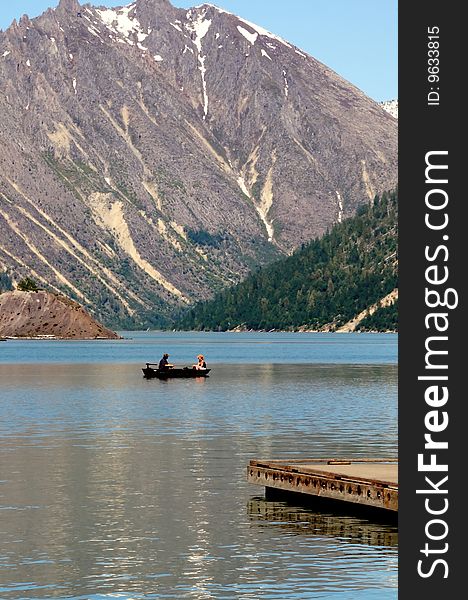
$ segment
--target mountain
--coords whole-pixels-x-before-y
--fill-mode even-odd
[[[396,119],[398,119],[398,100],[396,99],[392,99],[394,100],[391,100],[380,102],[380,106]]]
[[[61,0],[59,6],[30,21],[26,15],[0,35],[0,269],[17,278],[26,276],[76,299],[105,323],[122,326],[165,325],[173,309],[188,305],[244,278],[251,269],[287,254],[351,214],[377,192],[394,187],[397,179],[397,123],[384,109],[334,72],[287,41],[239,17],[207,4],[186,11],[174,7],[166,0],[139,0],[125,7],[112,9],[81,5],[75,0]]]
[[[0,336],[26,337],[51,337],[63,339],[119,339],[118,335],[95,321],[80,305],[66,297],[41,290],[36,292],[20,291],[11,291],[0,294]]]
[[[385,194],[368,205],[359,207],[356,216],[336,225],[321,238],[304,245],[289,257],[280,260],[248,276],[245,281],[216,295],[213,300],[198,304],[181,316],[175,327],[182,329],[215,330],[238,329],[261,329],[343,331],[374,329],[397,329],[395,303],[398,297],[397,284],[397,215],[398,203],[396,193]]]

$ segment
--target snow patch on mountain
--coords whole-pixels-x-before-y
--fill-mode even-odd
[[[254,45],[258,37],[258,33],[252,33],[240,26],[237,26],[238,31],[240,32],[243,37],[247,39],[250,43],[250,44]]]
[[[278,36],[259,26],[244,19],[237,17],[239,21],[240,21],[247,25],[255,31],[261,36],[264,36],[278,41],[289,48],[293,48],[290,44]]]
[[[130,38],[136,34],[137,39],[137,46],[142,50],[148,50],[142,44],[151,32],[152,30],[144,31],[139,21],[135,16],[130,14],[135,7],[135,3],[116,9],[95,9],[100,18],[106,26],[109,29],[114,33],[123,36],[129,45],[134,45],[134,43]]]
[[[260,36],[265,36],[278,41],[289,48],[292,48],[292,46],[282,38],[270,32],[262,27],[257,25],[234,14],[220,8],[212,4],[203,4],[194,8],[196,9],[206,9],[206,7],[210,7],[214,9],[218,12],[222,14],[227,14],[235,17],[239,21],[243,23],[252,29]],[[255,35],[247,31],[244,28],[244,31],[250,35]],[[244,37],[246,36],[241,32]]]
[[[192,40],[198,51],[200,53],[202,49],[202,40],[207,34],[213,20],[205,18],[206,11],[198,14],[192,9],[186,13],[186,17],[190,22],[185,25],[186,29],[190,32],[195,34],[195,38]]]
[[[289,93],[289,83],[287,78],[287,74],[285,70],[282,71],[282,72],[284,80],[284,92],[286,97],[288,97]]]
[[[94,36],[97,37],[101,38],[100,37],[98,33],[97,34],[94,28],[90,27],[87,28],[89,32],[90,33]]]
[[[213,20],[205,18],[206,10],[199,14],[191,8],[186,14],[187,19],[189,19],[189,23],[185,24],[185,28],[196,36],[192,41],[195,46],[196,46],[200,73],[201,73],[202,81],[203,96],[204,102],[203,101],[204,118],[205,120],[208,113],[209,100],[205,75],[206,75],[206,68],[205,63],[206,55],[201,55],[202,47],[202,41],[208,32]]]
[[[385,110],[395,118],[398,119],[398,102],[397,98],[392,100],[384,101],[379,103],[381,107]]]

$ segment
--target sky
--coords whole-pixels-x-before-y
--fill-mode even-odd
[[[284,38],[315,57],[377,101],[398,98],[397,79],[397,0],[207,0],[207,1],[257,24]],[[0,0],[0,29],[6,29],[14,18],[19,18],[23,13],[33,17],[58,4],[58,0]],[[118,6],[129,4],[132,0],[92,0],[93,5]],[[205,0],[171,0],[174,5],[183,8],[201,4]]]

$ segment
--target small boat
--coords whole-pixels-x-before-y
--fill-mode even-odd
[[[206,378],[211,370],[212,369],[196,369],[192,367],[185,367],[181,368],[173,367],[162,370],[159,369],[157,364],[151,363],[146,363],[146,367],[142,369],[145,379],[156,378],[162,379],[173,378]]]

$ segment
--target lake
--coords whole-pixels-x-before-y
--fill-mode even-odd
[[[233,333],[122,332],[122,341],[9,341],[0,343],[0,598],[5,600],[62,598],[80,600],[160,598],[191,599],[397,599],[397,527],[348,514],[319,513],[290,503],[265,501],[263,488],[245,483],[246,466],[251,458],[336,457],[397,457],[397,336],[392,334]],[[191,365],[201,351],[212,370],[207,380],[144,380],[141,369],[145,362],[157,362],[164,351],[176,365]]]

